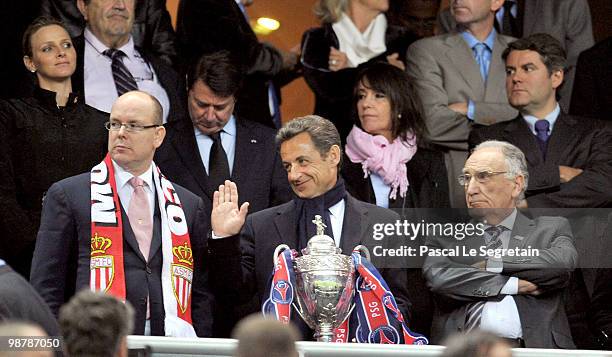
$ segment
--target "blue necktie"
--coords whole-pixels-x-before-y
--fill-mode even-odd
[[[548,131],[550,124],[547,120],[543,119],[544,120],[537,120],[535,124],[535,128],[539,146],[540,149],[545,160],[547,148],[547,144],[549,137]]]
[[[473,48],[475,58],[480,70],[481,76],[484,82],[487,81],[489,65],[489,61],[487,58],[488,52],[488,48],[486,44],[482,43],[477,43]]]

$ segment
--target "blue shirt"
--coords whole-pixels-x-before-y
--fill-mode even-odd
[[[551,134],[556,121],[560,112],[560,107],[557,102],[555,109],[543,118],[536,118],[535,116],[527,115],[522,115],[527,124],[531,132],[535,135],[537,135],[535,128],[535,124],[537,120],[542,119],[546,119],[549,123],[549,127],[548,134]]]
[[[487,63],[487,68],[490,68],[490,64],[492,56],[492,52],[497,33],[493,28],[483,43],[487,46],[488,51],[485,51],[484,58]],[[471,50],[473,51],[474,46],[481,42],[471,34],[471,33],[467,31],[462,31],[461,35],[468,45]],[[468,110],[467,115],[468,119],[473,120],[475,112],[475,105],[471,98],[468,102]]]
[[[222,129],[220,136],[223,148],[226,153],[231,176],[232,173],[235,154],[236,132],[236,118],[232,115],[226,124]],[[194,126],[196,141],[202,162],[208,174],[209,170],[209,161],[210,153],[213,141],[209,136],[204,134]]]

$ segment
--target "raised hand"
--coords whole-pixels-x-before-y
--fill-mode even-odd
[[[238,234],[243,226],[247,216],[249,203],[247,202],[243,203],[242,206],[238,207],[238,192],[236,184],[232,181],[226,180],[224,185],[220,185],[218,191],[214,191],[213,202],[213,206],[211,214],[211,225],[214,234],[219,237],[225,237]]]

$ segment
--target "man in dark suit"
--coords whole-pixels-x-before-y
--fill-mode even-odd
[[[124,93],[130,90],[141,90],[153,95],[162,105],[164,122],[176,120],[182,117],[184,112],[184,85],[176,73],[165,61],[141,48],[137,47],[132,36],[135,12],[135,0],[115,1],[93,0],[77,0],[77,6],[87,22],[82,35],[73,40],[79,59],[76,70],[72,78],[73,88],[84,95],[87,104],[105,112],[109,112],[114,101]]]
[[[225,50],[214,54],[204,55],[191,69],[188,75],[188,110],[190,118],[166,124],[167,135],[163,145],[156,151],[155,161],[170,180],[179,184],[202,198],[208,220],[211,214],[213,193],[226,179],[234,181],[241,193],[241,202],[249,201],[251,213],[289,201],[292,195],[274,142],[275,130],[261,124],[247,120],[234,113],[234,106],[243,75]],[[229,337],[232,327],[245,314],[238,311],[232,312],[235,304],[227,304],[223,301],[217,300],[216,316],[223,317],[215,320],[214,337]],[[207,231],[210,227],[208,221],[205,224]]]
[[[107,126],[109,131],[108,154],[104,161],[93,168],[91,172],[67,178],[52,185],[46,196],[32,264],[31,282],[56,315],[61,305],[81,289],[104,291],[130,302],[136,310],[133,334],[179,336],[211,336],[210,299],[207,289],[207,275],[205,264],[206,237],[204,207],[201,199],[185,189],[168,181],[153,162],[154,151],[161,145],[165,135],[161,106],[153,96],[143,92],[133,91],[122,95],[113,106]]]
[[[570,113],[574,115],[585,116],[610,121],[612,120],[612,90],[609,85],[612,81],[612,69],[608,62],[612,56],[612,37],[608,37],[591,48],[582,52],[579,57],[576,67],[576,72],[572,97]]]
[[[442,341],[451,334],[470,331],[477,328],[490,331],[505,338],[515,347],[554,348],[574,348],[563,301],[564,288],[568,285],[570,273],[577,264],[577,254],[573,241],[572,232],[566,219],[559,217],[540,217],[532,220],[517,211],[516,206],[521,199],[529,178],[525,157],[517,147],[505,142],[488,141],[478,146],[468,159],[458,181],[465,189],[468,210],[484,235],[475,235],[460,241],[445,237],[431,239],[429,243],[430,249],[443,249],[462,248],[457,256],[445,255],[427,257],[423,269],[429,285],[436,296],[436,308],[432,328],[433,343]],[[474,248],[474,253],[465,253]]]
[[[517,146],[524,152],[532,178],[527,188],[526,199],[520,205],[539,208],[570,207],[610,207],[612,203],[612,191],[608,189],[612,183],[612,134],[606,122],[567,115],[560,108],[555,98],[556,91],[564,79],[565,53],[559,42],[549,35],[543,34],[536,34],[510,44],[503,56],[506,62],[506,87],[510,104],[520,111],[520,115],[511,121],[473,130],[469,140],[472,147],[483,141],[491,139],[507,141]]]
[[[570,100],[572,96],[573,81],[575,72],[574,68],[581,52],[591,47],[594,43],[591,15],[588,0],[505,0],[504,4],[496,14],[495,28],[501,33],[518,38],[525,37],[537,33],[547,33],[558,39],[567,54],[568,66],[565,75],[565,84],[559,89],[560,103],[564,110],[570,110]],[[448,9],[440,13],[439,18],[440,30],[445,33],[453,30],[456,25]]]
[[[387,248],[396,243],[393,238],[375,241],[373,237],[373,226],[377,223],[395,222],[400,217],[392,211],[359,201],[346,192],[343,181],[339,176],[339,168],[342,156],[340,137],[332,122],[317,116],[308,116],[292,120],[283,126],[277,135],[277,140],[280,144],[280,155],[296,198],[290,202],[246,216],[250,204],[246,202],[239,206],[238,193],[235,183],[228,181],[215,193],[211,217],[212,229],[209,252],[213,259],[214,288],[231,299],[250,298],[256,293],[261,302],[268,297],[266,289],[273,269],[273,256],[276,246],[286,244],[295,250],[305,248],[309,238],[315,234],[315,225],[311,223],[315,215],[323,217],[326,225],[325,234],[334,238],[336,245],[342,249],[343,254],[350,254],[356,245],[363,244],[371,248],[377,245]],[[409,305],[406,292],[406,269],[390,269],[379,269],[397,300],[400,311],[407,317]],[[382,268],[385,261],[374,256],[373,262],[375,266]],[[387,266],[405,264],[403,259],[395,263],[389,262]]]
[[[297,54],[292,51],[284,51],[266,43],[260,42],[249,24],[244,5],[249,5],[253,1],[215,0],[182,0],[179,5],[176,27],[179,53],[186,67],[198,60],[201,55],[213,53],[222,50],[227,50],[234,56],[240,59],[240,68],[246,76],[242,87],[237,97],[236,110],[241,117],[275,128],[280,127],[280,87],[296,77]]]

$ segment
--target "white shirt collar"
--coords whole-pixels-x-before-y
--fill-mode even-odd
[[[115,177],[117,189],[121,190],[124,186],[129,184],[128,181],[135,176],[125,170],[121,167],[113,160],[112,161],[115,172]],[[147,186],[151,191],[155,190],[154,188],[152,172],[153,167],[152,163],[147,170],[142,174],[138,176],[145,182]]]
[[[87,43],[88,43],[99,53],[103,55],[104,51],[110,48],[104,44],[92,33],[88,27],[86,27],[84,33],[84,37]],[[131,35],[130,36],[128,42],[118,49],[125,53],[128,58],[134,59],[136,54],[133,39]]]

